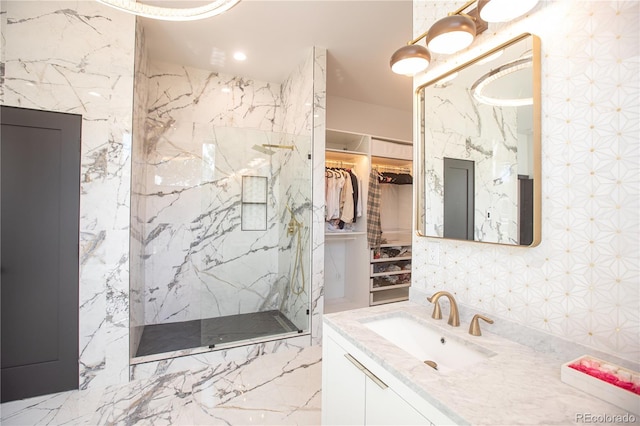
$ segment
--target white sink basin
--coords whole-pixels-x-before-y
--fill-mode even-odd
[[[421,361],[434,361],[437,365],[437,370],[444,373],[466,367],[475,363],[485,360],[495,354],[485,349],[471,344],[466,344],[451,338],[436,328],[431,327],[405,315],[398,315],[364,322],[365,326],[408,353]]]

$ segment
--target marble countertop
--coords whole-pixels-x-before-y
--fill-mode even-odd
[[[481,322],[482,336],[472,336],[468,334],[468,321],[461,321],[460,328],[447,325],[448,307],[443,305],[443,320],[435,320],[430,317],[433,308],[410,302],[402,302],[324,315],[324,323],[347,339],[421,396],[459,424],[512,425],[522,424],[555,425],[589,423],[578,418],[580,414],[615,416],[629,414],[625,411],[560,381],[561,365],[573,359],[558,353],[547,353],[492,333],[491,325]],[[464,343],[480,346],[496,354],[465,369],[460,369],[444,373],[433,369],[386,340],[362,324],[374,318],[401,314],[410,316],[441,330],[444,335]],[[636,425],[640,416],[635,415]]]

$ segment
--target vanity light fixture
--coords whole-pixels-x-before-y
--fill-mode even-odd
[[[431,61],[431,56],[427,48],[416,44],[422,37],[418,37],[420,38],[413,40],[406,45],[397,50],[391,57],[390,64],[391,68],[394,73],[405,75],[414,75],[426,69]]]
[[[428,30],[396,51],[391,57],[390,64],[393,72],[406,75],[413,75],[427,68],[431,60],[430,50],[435,53],[441,53],[452,54],[470,45],[476,36],[486,29],[486,23],[477,26],[475,21],[479,18],[476,10],[476,17],[461,13],[478,0],[470,0],[453,12],[449,13],[447,17],[439,20]],[[427,48],[415,44],[424,38],[426,39]]]
[[[396,51],[391,57],[390,64],[393,72],[406,75],[413,75],[426,69],[431,61],[431,53],[453,54],[467,47],[474,41],[475,37],[488,28],[487,22],[507,22],[524,14],[533,8],[540,0],[469,0],[455,11],[448,14],[448,16],[437,21],[425,32]],[[467,14],[462,12],[476,2],[478,6]],[[425,38],[427,49],[415,44],[423,38]]]
[[[455,53],[469,46],[473,41],[476,35],[476,25],[470,17],[458,14],[452,14],[435,22],[428,31],[425,39],[428,49],[434,53],[451,54]]]
[[[117,9],[121,11],[148,18],[160,20],[175,21],[186,21],[197,20],[212,17],[220,14],[228,10],[237,4],[241,0],[216,0],[204,5],[196,7],[182,8],[161,7],[143,3],[136,0],[97,0],[98,2]]]

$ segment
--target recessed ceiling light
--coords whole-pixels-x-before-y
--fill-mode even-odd
[[[227,87],[224,87],[220,90],[224,93],[231,93],[231,88]]]
[[[243,61],[247,59],[247,57],[245,53],[241,52],[235,52],[233,56],[234,59],[238,61]]]

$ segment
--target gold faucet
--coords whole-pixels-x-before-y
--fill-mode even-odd
[[[479,319],[482,319],[492,325],[494,321],[487,317],[479,314],[475,314],[472,320],[469,327],[469,334],[473,335],[474,336],[481,336],[481,332],[479,323]]]
[[[427,299],[429,302],[434,303],[434,310],[431,318],[437,319],[441,319],[442,315],[438,300],[441,296],[445,296],[449,299],[450,305],[450,312],[448,322],[449,325],[456,327],[460,325],[458,307],[453,295],[451,293],[444,291],[437,292]]]

